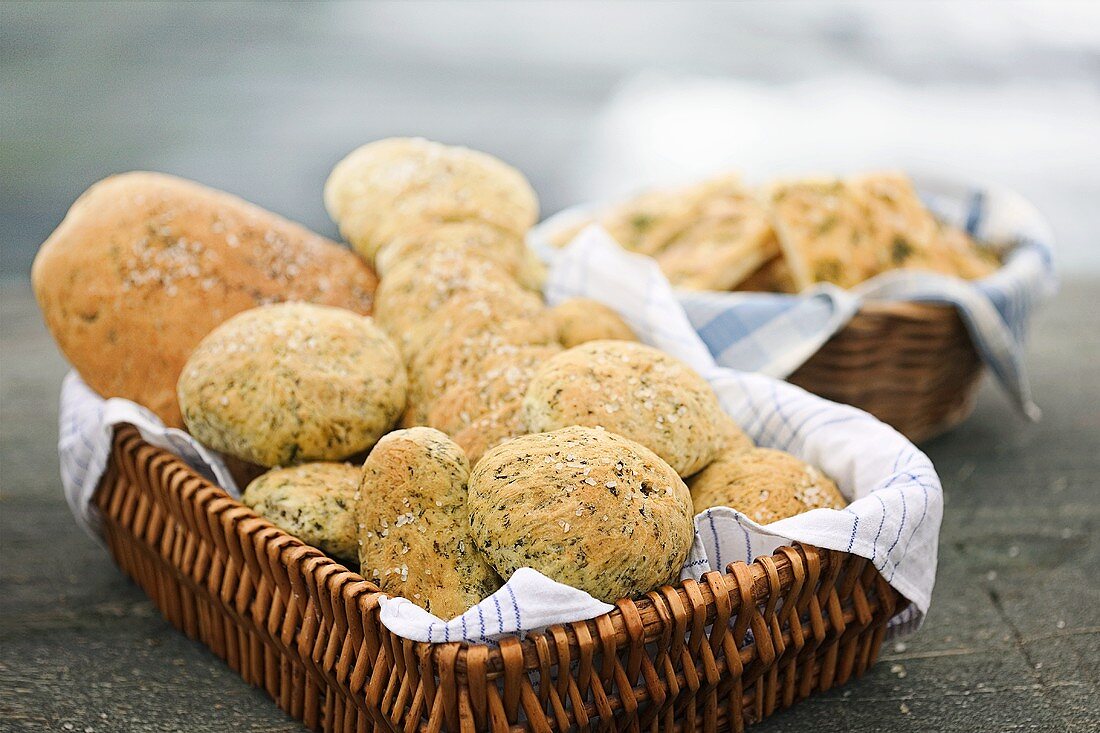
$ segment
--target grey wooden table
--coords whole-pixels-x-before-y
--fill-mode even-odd
[[[808,700],[760,725],[758,731],[920,731],[1097,730],[1100,725],[1100,566],[1097,483],[1100,472],[1100,333],[1094,317],[1100,281],[1069,281],[1058,300],[1038,316],[1030,356],[1036,395],[1046,415],[1039,424],[1027,424],[1014,414],[1004,398],[987,384],[974,417],[961,428],[925,446],[941,473],[946,495],[938,581],[928,622],[920,632],[884,649],[880,662],[862,679]],[[18,730],[135,731],[300,730],[262,692],[248,687],[215,657],[168,626],[141,592],[121,575],[102,548],[76,528],[61,494],[55,448],[56,405],[59,382],[66,368],[44,330],[26,284],[9,282],[2,288],[2,338],[0,565],[0,729]]]

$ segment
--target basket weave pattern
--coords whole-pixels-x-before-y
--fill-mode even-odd
[[[313,729],[326,731],[553,730],[737,730],[811,694],[828,689],[862,673],[877,657],[888,620],[903,601],[865,558],[806,546],[782,547],[774,556],[730,564],[726,571],[651,592],[637,601],[620,600],[614,611],[588,621],[555,626],[521,640],[507,637],[498,644],[422,644],[396,637],[380,624],[377,587],[262,519],[199,476],[171,454],[145,443],[132,427],[117,430],[111,460],[96,497],[107,543],[118,565],[138,583],[173,625],[206,645],[249,683],[264,688],[281,708]]]
[[[906,302],[870,302],[862,305],[858,313],[798,370],[788,377],[788,381],[829,400],[853,405],[870,413],[893,427],[914,442],[923,441],[949,430],[967,417],[972,410],[983,370],[982,362],[956,309],[952,306]]]

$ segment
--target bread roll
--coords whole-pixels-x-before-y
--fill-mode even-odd
[[[355,497],[359,489],[361,474],[359,467],[344,463],[320,462],[271,470],[252,481],[243,493],[241,502],[278,527],[354,568],[358,558],[358,543],[355,514]]]
[[[705,466],[721,451],[723,440],[716,428],[723,417],[716,395],[704,379],[684,363],[652,347],[629,341],[591,341],[563,352],[545,362],[532,378],[524,398],[524,406],[528,427],[535,432],[554,430],[572,425],[599,426],[638,442],[654,451],[682,476],[689,476]]]
[[[32,269],[32,284],[46,323],[64,355],[90,387],[104,397],[123,397],[152,409],[168,426],[182,427],[175,387],[183,364],[197,343],[219,324],[237,313],[263,304],[287,300],[299,300],[337,306],[365,314],[370,313],[376,281],[372,272],[352,253],[298,225],[233,196],[185,180],[158,173],[135,172],[114,176],[95,184],[74,203],[66,217],[41,248]]]
[[[454,440],[464,451],[471,462],[475,463],[490,449],[512,439],[529,433],[522,407],[522,400],[516,400],[509,403],[505,403],[486,413],[482,414],[474,419],[465,427],[454,434]]]
[[[758,523],[765,524],[796,515],[817,508],[843,508],[846,504],[835,483],[816,468],[785,452],[763,448],[728,451],[689,481],[695,512],[701,512],[716,506],[725,506],[738,510]]]
[[[591,341],[600,340],[621,340],[636,341],[637,337],[631,329],[614,310],[600,302],[592,299],[579,297],[568,299],[549,309],[549,315],[558,331],[558,340],[564,347],[569,348]]]
[[[570,427],[558,431],[518,437],[487,452],[476,465],[469,480],[469,513],[471,534],[484,555],[502,577],[507,578],[520,567],[530,567],[559,582],[578,588],[606,602],[637,596],[678,577],[694,537],[692,504],[686,487],[674,470],[646,447],[607,431],[583,427]]]
[[[389,433],[375,446],[365,462],[357,507],[359,527],[361,574],[389,594],[403,597],[445,620],[457,616],[498,589],[503,582],[470,541],[467,502],[469,464],[461,449],[442,433],[434,429],[420,427]]]
[[[425,424],[434,403],[452,386],[470,378],[488,361],[498,362],[517,357],[531,347],[555,346],[553,331],[546,320],[529,321],[521,319],[511,319],[480,328],[473,328],[469,331],[460,327],[421,351],[409,362],[409,387],[408,410],[403,420],[404,425]]]
[[[535,297],[516,283],[510,275],[491,261],[465,258],[460,252],[436,251],[421,261],[409,261],[394,267],[387,275],[379,286],[375,316],[379,324],[390,333],[401,348],[403,353],[407,353],[406,343],[411,339],[414,328],[425,321],[452,298],[469,293],[492,294],[522,303]]]
[[[492,261],[515,278],[525,266],[526,244],[521,236],[477,221],[460,221],[421,226],[401,233],[382,247],[376,256],[376,268],[381,278],[394,268],[406,262],[421,262],[435,252],[443,250],[456,252],[467,258]]]
[[[398,351],[371,319],[342,309],[299,303],[288,303],[262,307],[241,313],[220,326],[200,342],[185,366],[179,382],[179,399],[187,427],[196,438],[209,447],[259,465],[272,466],[319,460],[338,460],[370,448],[393,425],[405,406],[406,376]]]
[[[325,186],[324,197],[326,208],[343,235],[364,258],[372,262],[380,248],[404,232],[450,222],[473,222],[486,224],[521,238],[537,219],[538,205],[534,192],[521,173],[490,155],[460,147],[454,147],[418,138],[390,138],[359,147],[335,166]]]

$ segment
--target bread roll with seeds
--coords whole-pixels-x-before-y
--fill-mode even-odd
[[[403,353],[409,363],[424,350],[444,341],[453,340],[457,335],[471,336],[500,329],[503,324],[518,321],[530,323],[533,330],[544,335],[547,342],[555,340],[551,324],[545,319],[546,309],[538,296],[530,293],[491,290],[462,292],[451,297],[424,320],[410,327],[400,338]]]
[[[754,448],[747,451],[730,451],[688,481],[696,513],[717,506],[726,506],[738,510],[758,523],[767,524],[817,508],[842,509],[846,504],[835,483],[816,468],[785,452],[763,448]]]
[[[471,463],[475,463],[489,450],[507,441],[529,433],[522,407],[522,400],[516,400],[499,406],[494,409],[475,418],[465,427],[454,434],[454,440],[463,449]]]
[[[521,401],[534,372],[550,358],[562,350],[557,344],[541,346],[522,346],[505,354],[489,356],[477,366],[473,372],[456,377],[445,391],[431,402],[431,407],[428,412],[428,424],[451,435],[456,435],[477,419],[507,404]]]
[[[148,407],[170,427],[183,426],[176,395],[176,384],[185,361],[199,341],[219,324],[239,312],[267,303],[297,300],[336,306],[366,314],[371,310],[376,280],[369,268],[351,252],[291,222],[229,194],[160,173],[134,172],[113,176],[93,185],[78,199],[38,253],[31,274],[33,288],[46,323],[64,355],[92,389],[104,397],[123,397]]]
[[[637,336],[614,310],[600,302],[592,299],[578,297],[568,299],[549,309],[549,316],[558,330],[558,339],[564,347],[569,348],[591,341],[600,340],[620,340],[637,341]]]
[[[477,372],[487,360],[501,360],[517,355],[528,347],[551,346],[555,344],[553,330],[545,320],[528,321],[521,319],[513,319],[469,332],[461,328],[418,353],[409,364],[410,385],[407,411],[402,423],[406,425],[425,424],[433,403],[452,386]]]
[[[376,258],[376,267],[379,275],[383,277],[399,265],[409,262],[422,262],[436,251],[450,251],[460,254],[465,258],[491,261],[517,280],[526,266],[527,245],[522,237],[512,232],[508,232],[478,221],[459,221],[425,225],[402,233],[381,247]]]
[[[388,594],[403,597],[441,618],[450,619],[466,611],[499,588],[503,582],[470,540],[467,501],[469,464],[461,449],[443,433],[430,428],[419,427],[389,433],[374,447],[364,464],[357,505],[361,573]]]
[[[575,587],[607,602],[643,594],[678,577],[694,537],[692,504],[686,486],[672,468],[644,446],[604,430],[575,426],[552,432],[518,437],[487,452],[476,465],[469,480],[469,515],[471,534],[481,551],[501,576],[507,578],[520,567],[530,567],[559,582]]]
[[[514,279],[498,266],[490,261],[464,258],[459,252],[435,251],[422,261],[413,261],[402,263],[389,272],[380,285],[376,297],[375,317],[380,325],[395,338],[402,352],[406,354],[406,342],[416,325],[425,321],[452,298],[466,293],[495,294],[501,297],[522,301],[533,296],[518,285]]]
[[[342,309],[299,303],[289,303],[262,307],[241,313],[217,328],[199,344],[185,366],[178,385],[179,400],[188,429],[199,441],[214,449],[263,466],[278,466],[309,461],[341,459],[371,447],[393,424],[404,408],[407,378],[398,351],[371,319]]]
[[[755,445],[751,439],[734,419],[724,412],[719,419],[715,429],[721,442],[721,451],[714,460],[719,460],[727,453],[738,453],[753,449]]]
[[[373,261],[379,249],[402,233],[419,227],[454,222],[481,222],[521,238],[538,218],[538,204],[534,192],[522,174],[492,156],[465,148],[448,146],[418,138],[391,138],[370,143],[355,150],[336,165],[325,184],[324,199],[326,208],[343,235],[365,259]]]
[[[652,347],[629,341],[592,341],[565,351],[546,362],[534,375],[523,400],[528,427],[535,432],[555,430],[571,425],[600,426],[645,445],[667,462],[682,476],[689,476],[709,464],[722,448],[722,440],[716,428],[723,415],[716,396],[707,382],[684,363]]]
[[[358,542],[355,513],[355,497],[359,489],[361,471],[359,467],[339,462],[317,462],[293,467],[273,469],[253,480],[242,495],[241,501],[273,524],[353,568],[358,559]]]

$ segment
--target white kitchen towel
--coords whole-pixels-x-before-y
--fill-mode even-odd
[[[133,424],[148,443],[167,449],[180,457],[199,473],[238,498],[239,492],[220,455],[202,445],[184,431],[166,427],[158,417],[146,408],[128,400],[118,398],[104,399],[89,388],[75,372],[70,372],[62,382],[59,418],[59,456],[63,489],[72,513],[80,525],[94,537],[99,538],[99,520],[92,500],[109,458],[115,425]]]
[[[961,227],[980,240],[1009,248],[1004,265],[989,277],[973,282],[924,272],[901,270],[884,273],[849,291],[823,284],[797,295],[758,293],[678,292],[678,298],[694,328],[720,365],[784,379],[799,367],[854,316],[862,302],[870,300],[902,300],[952,304],[958,309],[981,357],[1022,413],[1035,420],[1040,413],[1033,401],[1022,355],[1029,319],[1036,306],[1055,292],[1058,286],[1053,263],[1053,232],[1043,216],[1027,201],[1011,191],[990,187],[979,188],[949,181],[918,177],[915,181],[926,204],[943,221]],[[559,253],[547,244],[552,233],[583,218],[586,207],[578,207],[553,216],[531,233],[531,244],[551,263]]]
[[[856,408],[832,403],[775,379],[719,367],[689,321],[667,281],[652,259],[627,253],[597,227],[591,227],[563,252],[548,275],[547,296],[552,303],[574,295],[595,298],[617,310],[644,341],[686,361],[711,382],[725,408],[759,445],[784,449],[819,467],[834,478],[851,504],[843,510],[816,510],[762,527],[734,509],[714,508],[695,517],[696,539],[681,576],[695,578],[737,560],[749,561],[793,540],[868,557],[889,583],[913,603],[912,609],[894,619],[894,629],[913,630],[927,610],[935,577],[937,541],[943,506],[939,480],[928,458],[894,430]],[[530,569],[513,575],[501,590],[455,619],[439,619],[401,598],[383,600],[380,621],[399,636],[421,641],[488,641],[554,624],[589,619],[612,608],[581,591],[553,581]],[[180,431],[165,429],[149,411],[120,399],[102,400],[70,374],[63,389],[61,457],[63,479],[76,516],[87,526],[95,527],[89,501],[107,460],[112,426],[119,422],[134,422],[148,440],[177,453],[203,473],[234,493],[235,487],[219,458]]]

